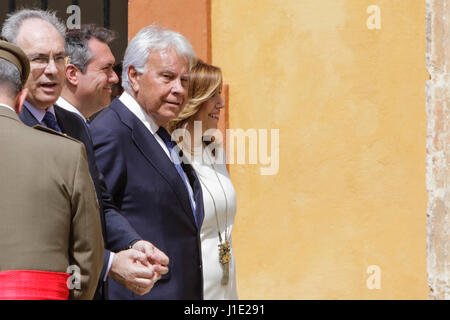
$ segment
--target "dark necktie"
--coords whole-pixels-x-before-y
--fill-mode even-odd
[[[63,132],[62,131],[57,122],[55,117],[51,112],[47,111],[43,119],[43,123],[49,128],[59,132]]]
[[[191,207],[194,214],[194,218],[197,225],[198,225],[197,218],[197,214],[195,209],[196,207],[194,204],[192,197],[190,195],[188,188],[188,182],[185,177],[183,169],[181,165],[181,162],[178,155],[176,150],[174,150],[176,143],[172,141],[170,136],[166,129],[162,127],[160,127],[156,132],[161,138],[169,150],[170,155],[171,154],[173,162],[175,167],[186,187],[190,201]],[[193,187],[189,184],[191,187],[193,191],[194,193],[194,191]]]

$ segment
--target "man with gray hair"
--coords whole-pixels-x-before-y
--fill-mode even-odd
[[[167,273],[168,258],[150,243],[142,240],[140,236],[119,213],[110,196],[96,165],[90,136],[86,125],[78,116],[55,105],[64,84],[66,68],[65,37],[66,29],[53,12],[23,9],[10,15],[2,27],[2,36],[21,47],[30,60],[31,74],[25,86],[29,91],[20,119],[29,126],[42,125],[54,130],[68,135],[84,143],[86,150],[91,174],[99,201],[103,235],[105,242],[104,263],[98,289],[95,296],[96,299],[107,299],[107,291],[106,280],[108,275],[137,294],[146,294],[163,273]]]
[[[125,53],[123,64],[122,82],[125,92],[93,120],[90,127],[98,166],[104,175],[107,185],[123,214],[143,238],[155,244],[170,257],[169,273],[163,276],[148,294],[138,297],[114,281],[110,281],[110,295],[112,299],[203,299],[203,280],[200,241],[200,230],[204,216],[202,195],[199,181],[191,166],[180,162],[174,148],[175,143],[164,128],[168,121],[175,118],[183,108],[186,102],[190,68],[197,60],[191,45],[185,37],[176,32],[153,25],[144,28],[130,41]]]
[[[0,299],[16,300],[53,299],[93,299],[103,262],[103,243],[98,205],[96,201],[94,187],[90,178],[83,143],[43,127],[30,128],[21,123],[16,113],[20,113],[29,89],[23,88],[30,69],[28,60],[24,52],[14,45],[5,41],[0,41],[0,229]],[[73,282],[69,278],[71,269],[75,272]]]

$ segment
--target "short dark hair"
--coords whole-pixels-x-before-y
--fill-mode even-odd
[[[69,58],[69,62],[77,67],[83,74],[86,70],[87,66],[93,57],[88,47],[88,41],[93,38],[94,38],[109,45],[117,36],[117,32],[91,24],[85,24],[79,29],[75,29],[67,31],[65,39],[65,47],[66,53]]]

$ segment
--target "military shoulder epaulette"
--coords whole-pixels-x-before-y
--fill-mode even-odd
[[[63,137],[64,137],[77,142],[80,143],[80,141],[76,139],[71,137],[65,133],[62,133],[49,128],[41,125],[36,125],[32,127],[35,129],[49,133]]]

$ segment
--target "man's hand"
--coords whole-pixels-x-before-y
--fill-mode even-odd
[[[159,280],[161,276],[159,272],[155,272],[155,268],[149,263],[146,255],[139,251],[132,249],[128,249],[114,254],[114,258],[110,269],[109,276],[119,283],[138,295],[143,295],[149,292],[155,283]]]
[[[139,240],[131,247],[145,254],[147,258],[149,263],[153,265],[155,272],[159,273],[160,276],[166,274],[168,271],[169,258],[163,252],[156,248],[153,244],[149,242],[144,240]]]

